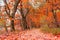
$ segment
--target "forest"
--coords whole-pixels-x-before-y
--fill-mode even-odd
[[[9,40],[60,40],[60,0],[0,0],[0,40],[6,40],[4,39]]]

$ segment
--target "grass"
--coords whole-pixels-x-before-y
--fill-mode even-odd
[[[42,27],[40,28],[42,32],[47,33],[52,33],[54,35],[60,34],[60,28],[56,27],[58,28],[51,28],[47,26]]]

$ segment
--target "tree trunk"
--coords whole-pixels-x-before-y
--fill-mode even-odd
[[[4,28],[5,27],[6,32],[8,32],[8,30],[5,24]]]
[[[14,24],[14,20],[11,20],[11,31],[15,31]]]
[[[23,17],[22,20],[22,25],[24,30],[27,29],[27,24],[26,17]]]

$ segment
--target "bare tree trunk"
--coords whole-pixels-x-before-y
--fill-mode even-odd
[[[23,17],[22,20],[22,25],[24,30],[27,29],[27,24],[26,17]]]
[[[13,18],[15,17],[12,17],[11,24],[11,31],[15,31],[14,25],[14,21]]]
[[[14,20],[11,20],[11,31],[15,31],[14,24]]]
[[[5,27],[6,32],[8,32],[8,30],[5,24],[4,28]]]

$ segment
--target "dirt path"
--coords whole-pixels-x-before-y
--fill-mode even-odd
[[[38,29],[31,29],[33,30],[29,30],[18,32],[12,33],[14,32],[7,34],[8,33],[0,35],[0,40],[60,40],[60,37],[54,36],[51,34],[45,34],[39,31],[41,30]]]

